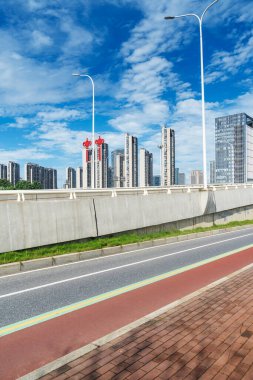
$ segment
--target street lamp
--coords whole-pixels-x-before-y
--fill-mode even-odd
[[[204,188],[207,189],[207,182],[206,151],[206,135],[205,114],[205,106],[204,85],[204,74],[203,53],[203,47],[202,28],[203,18],[208,9],[220,0],[215,0],[210,4],[208,5],[200,17],[196,14],[193,13],[176,16],[168,16],[164,18],[167,20],[171,20],[176,18],[180,18],[189,16],[193,16],[196,17],[199,22],[200,34],[200,49],[201,71],[201,83],[202,103],[202,130],[203,152],[203,178]]]
[[[91,176],[91,188],[95,189],[95,170],[94,166],[95,160],[95,87],[94,82],[91,76],[87,74],[72,73],[73,76],[83,77],[87,77],[91,81],[92,87],[92,157]]]

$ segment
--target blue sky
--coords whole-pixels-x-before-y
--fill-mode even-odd
[[[0,133],[0,164],[12,160],[19,162],[23,170],[24,163],[30,161],[58,169],[60,187],[64,181],[66,166],[80,167],[82,143],[91,132],[91,86],[88,80],[72,77],[72,72],[80,71],[91,74],[95,82],[96,92],[96,132],[108,142],[110,150],[123,147],[125,131],[138,136],[140,147],[144,147],[154,154],[154,173],[159,173],[159,154],[157,146],[160,142],[160,126],[164,123],[176,130],[176,165],[189,176],[190,169],[202,169],[202,158],[199,50],[199,34],[197,21],[192,18],[181,20],[165,21],[163,16],[194,12],[201,12],[210,2],[205,0],[48,0],[0,0]],[[207,146],[208,161],[214,158],[214,121],[215,117],[243,111],[253,116],[253,81],[252,77],[253,45],[253,19],[252,0],[220,0],[207,14],[204,21],[204,50],[206,85]]]

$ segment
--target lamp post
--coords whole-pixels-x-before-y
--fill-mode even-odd
[[[91,76],[87,74],[72,73],[73,76],[83,77],[87,77],[91,81],[92,87],[92,156],[91,175],[91,188],[94,189],[95,187],[95,170],[94,166],[95,160],[95,87],[94,82]]]
[[[198,15],[193,13],[180,15],[176,16],[168,16],[164,18],[167,20],[171,20],[176,18],[180,18],[190,16],[196,17],[199,23],[200,33],[200,50],[201,72],[201,83],[202,103],[202,133],[203,155],[203,181],[204,189],[207,189],[207,169],[206,164],[207,166],[206,151],[206,133],[205,112],[205,105],[204,84],[204,74],[203,53],[203,43],[202,30],[203,18],[208,9],[212,6],[220,0],[215,0],[210,4],[208,5],[200,17]]]

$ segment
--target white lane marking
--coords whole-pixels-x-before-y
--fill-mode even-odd
[[[29,292],[36,290],[45,288],[81,279],[109,272],[137,265],[166,258],[170,256],[176,255],[198,249],[211,246],[238,239],[249,236],[252,236],[252,234],[247,234],[239,237],[235,237],[228,239],[199,246],[163,255],[162,255],[147,259],[138,261],[131,263],[102,270],[86,274],[73,277],[66,279],[53,282],[54,283],[49,283],[30,288],[14,292],[5,294],[0,296],[0,300],[1,299],[21,294]]]
[[[54,266],[37,269],[7,275],[3,276],[0,276],[0,283],[2,279],[4,279],[10,277],[24,275],[28,275],[34,273],[34,272],[50,270],[55,269],[59,269],[66,266],[75,265],[83,263],[85,263],[96,260],[100,260],[113,258],[120,255],[125,255],[146,250],[154,249],[182,243],[193,241],[197,240],[210,238],[214,237],[218,237],[222,235],[230,234],[238,232],[242,232],[253,228],[252,226],[246,228],[232,231],[222,232],[213,235],[197,237],[193,239],[188,239],[180,241],[175,241],[175,242],[158,245],[149,247],[139,248],[135,250],[117,253],[116,253],[112,255],[107,255],[89,259],[81,260],[74,262],[56,265]],[[231,239],[227,239],[228,241]],[[103,247],[106,248],[108,247]],[[74,252],[77,253],[79,252]]]

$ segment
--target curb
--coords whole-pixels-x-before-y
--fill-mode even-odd
[[[144,324],[168,311],[173,308],[180,305],[205,292],[219,285],[228,280],[249,269],[253,268],[253,263],[243,268],[210,284],[192,293],[157,310],[115,331],[107,335],[64,356],[52,362],[51,362],[40,368],[35,370],[32,372],[19,378],[18,380],[37,380],[41,377],[44,376],[66,364],[90,352],[107,343]]]
[[[243,226],[239,226],[207,231],[201,232],[197,232],[190,234],[176,236],[174,237],[162,238],[135,243],[119,246],[108,247],[96,250],[86,251],[76,253],[72,253],[43,258],[5,264],[0,264],[0,277],[17,273],[22,272],[45,268],[53,266],[58,266],[70,263],[116,254],[140,249],[153,247],[163,245],[165,245],[188,240],[215,235],[221,233],[230,232],[243,229],[248,229]],[[252,224],[248,228],[253,228]]]

